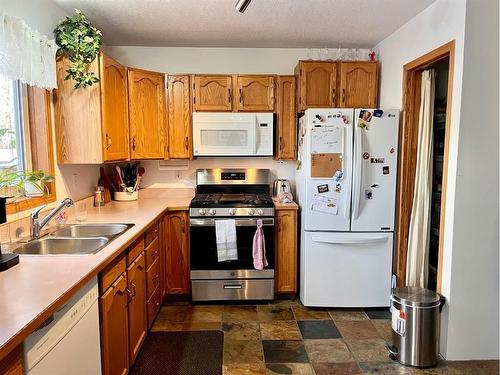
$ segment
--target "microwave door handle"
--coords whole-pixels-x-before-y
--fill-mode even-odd
[[[254,115],[254,126],[252,127],[253,133],[252,135],[253,137],[252,145],[253,149],[252,155],[255,155],[257,151],[257,142],[258,136],[257,138],[258,124],[258,120],[256,115]]]

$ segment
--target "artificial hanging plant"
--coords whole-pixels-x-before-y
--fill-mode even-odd
[[[67,58],[71,61],[71,66],[66,70],[67,74],[65,80],[71,79],[76,80],[75,89],[88,87],[100,80],[93,72],[88,71],[90,65],[98,55],[102,44],[102,33],[89,22],[80,10],[75,9],[75,15],[68,17],[58,25],[54,31],[56,42],[59,48],[57,53]]]

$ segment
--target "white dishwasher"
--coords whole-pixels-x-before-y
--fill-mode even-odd
[[[98,290],[97,277],[95,277],[83,287],[62,307],[50,318],[24,341],[24,356],[25,370],[28,375],[101,375],[101,367],[98,300]]]

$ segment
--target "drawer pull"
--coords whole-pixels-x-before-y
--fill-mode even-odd
[[[242,289],[242,284],[232,284],[228,285],[224,285],[223,288],[226,289]]]

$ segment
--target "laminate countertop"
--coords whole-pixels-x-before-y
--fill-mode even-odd
[[[90,255],[61,255],[43,256],[21,255],[19,264],[8,270],[0,273],[0,360],[15,348],[56,310],[61,306],[85,283],[96,275],[117,256],[125,250],[134,240],[167,211],[172,210],[187,210],[194,193],[194,189],[145,189],[140,192],[140,197],[137,201],[127,202],[110,202],[105,207],[87,209],[87,223],[127,223],[135,225],[112,241],[96,254]]]

